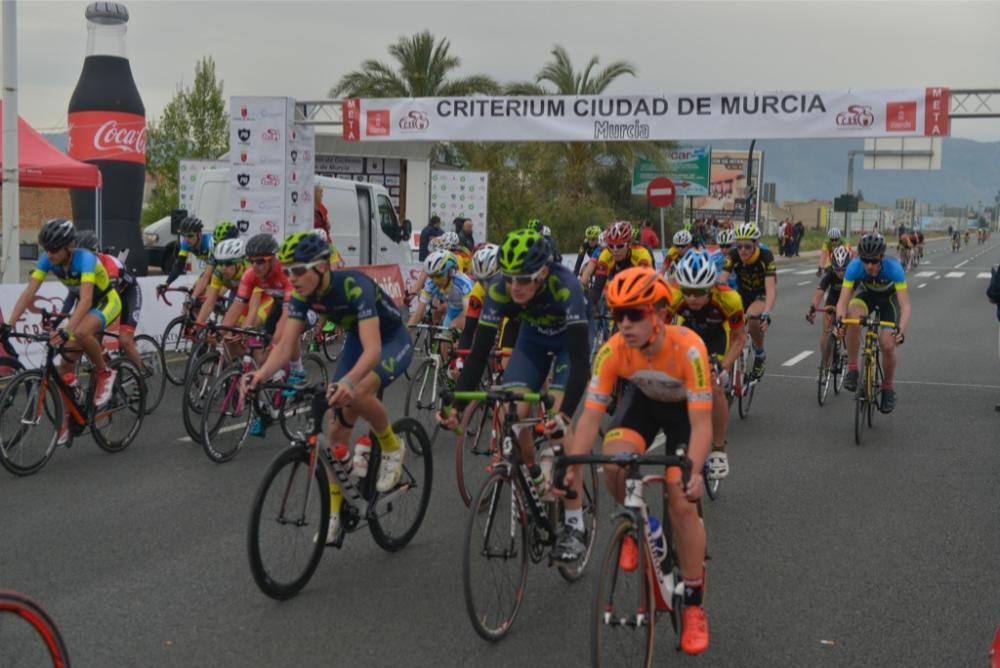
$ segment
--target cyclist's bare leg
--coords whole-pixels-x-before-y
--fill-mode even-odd
[[[851,325],[846,328],[846,343],[849,365],[856,367],[860,342],[860,326]],[[866,315],[865,308],[857,305],[849,305],[847,315],[848,319],[863,319]]]
[[[530,428],[525,428],[518,433],[518,442],[521,450],[522,460],[529,466],[536,462],[536,453],[534,443],[534,430]],[[578,510],[582,508],[583,500],[583,493],[582,466],[577,465],[572,467],[572,483],[571,488],[577,492],[575,499],[564,498],[564,505],[567,510]],[[518,417],[524,419],[530,417],[537,408],[537,404],[531,404],[524,402],[517,403]],[[567,427],[562,443],[565,452],[572,453],[572,427]],[[549,392],[555,399],[552,412],[558,413],[563,397],[561,391],[549,390]]]
[[[119,338],[119,343],[126,356],[126,358],[134,364],[138,370],[143,371],[144,365],[136,344],[135,343],[134,332],[131,328],[127,328],[123,325],[120,329]]]
[[[103,355],[103,349],[96,333],[104,329],[103,321],[94,314],[87,314],[76,329],[73,340],[68,346],[68,351],[81,350],[90,358],[96,370],[101,372],[105,367],[105,361]],[[60,372],[64,374],[74,370],[78,356],[71,354],[69,360],[64,359],[60,366]]]
[[[896,346],[894,337],[894,333],[890,330],[882,330],[879,334],[879,342],[882,353],[882,361],[884,381],[887,385],[892,385],[894,377],[894,373],[896,365]]]
[[[605,464],[603,468],[605,483],[608,490],[618,504],[624,503],[626,469],[618,465]],[[605,440],[602,447],[602,454],[608,456],[623,453],[641,453],[645,446],[633,438],[639,435],[629,430],[625,430],[623,439]]]
[[[704,560],[706,552],[706,534],[704,525],[698,513],[698,503],[689,501],[684,495],[678,469],[670,469],[666,486],[668,498],[668,509],[671,525],[674,530],[681,570],[686,581],[699,581],[704,575]],[[672,474],[676,474],[677,480],[670,479]]]
[[[830,357],[831,350],[827,348],[830,338],[830,332],[833,316],[828,312],[824,315],[823,324],[823,328],[820,337],[820,348],[822,356],[822,363],[824,368],[829,368],[831,362]]]
[[[758,319],[748,320],[748,330],[755,349],[759,350],[764,347],[764,334],[761,325],[761,320]],[[747,315],[759,316],[764,310],[764,306],[765,302],[761,300],[755,300],[746,310]]]
[[[367,375],[355,388],[353,401],[350,406],[341,407],[341,413],[348,424],[353,425],[359,416],[365,420],[376,434],[383,433],[390,423],[387,411],[382,403],[377,397],[377,392],[381,382],[378,376],[373,372]],[[340,420],[336,419],[334,411],[330,411],[329,443],[348,443],[351,435],[351,427],[342,424]]]
[[[721,450],[725,450],[729,419],[729,408],[725,393],[725,388],[717,382],[716,376],[713,371],[713,400],[712,411],[713,445]]]

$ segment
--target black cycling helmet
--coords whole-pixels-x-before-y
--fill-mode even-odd
[[[321,259],[328,258],[330,254],[330,246],[318,235],[312,232],[298,232],[285,239],[277,256],[284,266],[296,263],[306,263]]]
[[[72,221],[61,218],[48,220],[42,228],[38,236],[38,241],[41,246],[46,249],[60,249],[67,246],[76,240],[76,230]]]
[[[256,257],[273,256],[277,251],[278,245],[273,235],[266,233],[262,233],[254,236],[249,239],[246,244],[246,257]]]
[[[884,256],[887,246],[885,239],[882,235],[875,233],[863,236],[858,245],[858,253],[861,258],[878,258]]]
[[[99,244],[96,232],[89,230],[78,231],[76,237],[76,247],[88,250],[97,254],[98,250]]]
[[[184,217],[179,226],[179,233],[184,236],[195,234],[200,234],[203,228],[203,224],[201,220],[195,217],[189,217]]]

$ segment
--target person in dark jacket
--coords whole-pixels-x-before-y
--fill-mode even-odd
[[[423,228],[420,233],[419,248],[418,258],[422,263],[429,253],[429,244],[432,239],[445,233],[441,228],[441,220],[439,216],[435,215],[430,218],[428,225]]]
[[[473,233],[473,220],[466,218],[463,222],[462,228],[459,232],[459,237],[461,245],[470,250],[475,250],[475,243]]]

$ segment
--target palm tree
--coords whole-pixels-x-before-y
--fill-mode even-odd
[[[389,46],[389,53],[397,62],[396,69],[385,63],[374,60],[363,60],[360,69],[345,74],[329,93],[330,98],[349,97],[435,97],[471,95],[477,93],[496,94],[501,88],[493,78],[483,75],[475,75],[459,78],[449,78],[449,74],[460,66],[460,59],[456,56],[449,54],[450,44],[447,39],[438,40],[427,30],[409,37],[401,36],[396,43]]]

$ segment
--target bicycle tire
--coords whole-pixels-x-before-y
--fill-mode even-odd
[[[741,419],[746,419],[749,415],[756,384],[752,379],[753,359],[753,353],[752,348],[748,348],[744,353],[744,357],[748,358],[743,361],[743,371],[742,390],[738,399],[738,412]]]
[[[279,418],[279,423],[283,434],[290,441],[305,440],[305,436],[308,431],[309,413],[309,403],[304,401],[291,401],[287,398],[283,398]],[[302,356],[303,366],[306,370],[305,385],[313,385],[319,383],[326,385],[329,380],[327,365],[320,353],[307,353]]]
[[[186,433],[194,443],[202,444],[201,421],[202,406],[206,395],[215,379],[221,372],[217,367],[222,355],[217,351],[211,351],[200,358],[193,366],[193,370],[186,378],[182,395],[182,417]]]
[[[435,376],[437,372],[433,359],[429,358],[421,363],[407,388],[403,416],[415,419],[421,424],[428,435],[434,434],[438,425],[435,418],[436,406],[435,387]]]
[[[247,538],[249,564],[254,581],[264,594],[277,600],[287,600],[301,591],[314,574],[325,547],[324,540],[330,515],[329,486],[325,466],[318,460],[313,474],[314,480],[304,479],[308,475],[311,452],[306,445],[288,447],[278,454],[268,467],[256,491],[250,513]],[[306,545],[307,559],[305,564],[286,579],[279,579],[272,570],[262,548],[262,524],[265,520],[279,527],[278,531],[298,531],[297,538]],[[287,467],[291,467],[284,489],[276,490],[282,503],[277,512],[263,512],[269,491]],[[285,518],[285,502],[296,504],[287,510],[293,513],[319,508],[319,518],[311,524],[304,514]],[[297,481],[305,484],[306,490],[300,494],[291,487]],[[314,493],[319,498],[311,498]]]
[[[583,506],[584,522],[587,529],[587,549],[585,553],[579,560],[572,564],[559,564],[557,569],[563,579],[569,582],[575,582],[582,578],[590,561],[596,541],[598,524],[598,502],[600,490],[597,469],[596,465],[588,465],[589,475],[584,475],[583,486]],[[566,507],[559,501],[556,521],[562,524]]]
[[[183,316],[175,316],[165,328],[161,340],[161,345],[164,355],[166,376],[171,383],[178,386],[183,386],[185,379],[184,371],[186,371],[187,361],[190,355],[192,347],[192,342],[184,337],[184,329],[187,319]]]
[[[835,372],[834,377],[833,387],[835,395],[839,395],[843,388],[847,367],[847,362],[846,349],[838,343],[834,348],[833,355]]]
[[[324,333],[323,345],[321,347],[323,355],[329,362],[334,363],[338,361],[343,348],[346,336],[342,333],[331,333]]]
[[[656,606],[654,595],[653,571],[648,562],[645,538],[639,535],[639,530],[630,518],[620,517],[615,524],[602,560],[598,585],[595,590],[591,615],[591,663],[595,668],[610,665],[641,665],[649,668],[652,664],[655,636]],[[622,545],[627,536],[631,536],[638,549],[638,561],[635,569],[627,571],[619,566]],[[634,592],[624,591],[622,598],[624,606],[622,615],[616,615],[615,595],[630,580],[637,582]],[[629,646],[634,648],[632,652],[626,651],[624,645],[617,640],[613,643],[605,638],[605,633],[615,632]],[[639,644],[637,631],[641,627],[644,631],[643,643]],[[633,607],[635,611],[630,619],[623,615]]]
[[[153,336],[143,335],[135,335],[134,339],[145,368],[143,375],[146,386],[146,413],[150,414],[158,407],[162,400],[165,391],[167,380],[165,372],[166,366],[164,353],[160,345]]]
[[[204,409],[201,413],[201,443],[204,451],[210,460],[220,464],[230,461],[238,452],[246,441],[255,412],[250,401],[239,395],[239,385],[243,372],[242,365],[233,365],[226,369],[216,380],[207,394],[204,403]],[[235,418],[230,422],[226,422],[226,417]]]
[[[425,516],[429,503],[433,479],[433,462],[431,448],[423,427],[413,418],[400,418],[392,426],[394,431],[406,453],[400,483],[394,490],[376,496],[373,506],[374,514],[369,515],[369,529],[377,545],[388,552],[395,552],[405,547],[417,533]],[[377,466],[369,466],[369,479],[377,479]],[[386,512],[379,514],[378,509],[384,503],[387,507]],[[372,457],[380,453],[378,448],[372,447]],[[408,506],[410,510],[405,517],[402,513]],[[373,445],[377,441],[372,433]],[[376,474],[373,478],[373,468]]]
[[[116,453],[125,449],[132,443],[139,432],[145,415],[146,385],[141,373],[128,359],[120,357],[113,360],[109,365],[116,373],[111,397],[105,406],[90,413],[90,430],[96,444],[103,450],[110,453]],[[109,427],[115,425],[114,418],[117,414],[124,417],[128,426],[119,438],[112,437],[102,428],[101,421]],[[88,393],[87,401],[91,402],[96,384],[91,383],[92,391]]]
[[[456,435],[455,446],[455,458],[456,480],[460,496],[465,506],[469,507],[474,497],[491,471],[494,458],[497,452],[496,442],[493,438],[492,422],[494,406],[489,402],[470,402],[462,416],[461,431]]]
[[[868,367],[868,357],[864,356],[855,399],[855,442],[858,446],[862,445],[863,435],[868,407],[868,399],[867,395],[868,389],[867,379]]]
[[[719,492],[722,480],[718,478],[710,478],[708,474],[708,464],[707,459],[703,467],[703,479],[705,483],[705,490],[710,500],[713,501],[719,496]]]
[[[512,479],[503,468],[492,473],[478,493],[469,511],[464,539],[465,543],[462,572],[464,597],[469,618],[476,633],[486,641],[497,642],[510,632],[524,598],[528,567],[528,546],[527,523],[523,503]],[[503,549],[497,556],[504,566],[519,560],[519,571],[510,578],[502,578],[507,582],[517,581],[513,592],[500,603],[495,623],[489,614],[484,614],[479,610],[482,606],[473,590],[474,585],[483,580],[476,567],[484,555],[487,562],[492,561],[490,544],[481,544],[481,540],[489,540],[495,529],[501,534],[509,529],[510,535],[497,535],[498,545]],[[488,586],[489,592],[501,595],[499,583]],[[486,520],[484,527],[491,534],[477,527],[480,520]]]
[[[34,474],[48,462],[55,450],[64,409],[63,403],[58,391],[43,382],[43,370],[37,369],[20,372],[0,394],[0,464],[12,474],[23,477]],[[51,426],[52,435],[47,440],[45,432],[40,432],[39,448],[25,446],[28,430],[23,417],[29,408],[38,409],[38,392],[44,388],[45,396],[42,400],[45,416],[36,415],[37,424],[31,425],[31,428],[47,423]],[[16,395],[24,388],[25,400],[22,408],[17,404]]]
[[[873,361],[873,371],[872,390],[873,404],[868,421],[869,427],[873,427],[873,416],[876,411],[882,414],[882,388],[884,381],[883,373],[881,363],[880,356],[877,352]]]
[[[30,665],[37,666],[47,664],[41,658],[47,656],[54,668],[69,668],[70,660],[64,639],[53,619],[42,606],[24,594],[12,591],[0,591],[0,631],[12,628],[3,620],[10,615],[15,616],[28,625],[40,641],[40,648],[37,641],[30,642],[29,652],[27,656],[20,654],[10,640],[11,634],[5,631],[1,633],[5,640],[3,644],[3,657],[6,665]]]

